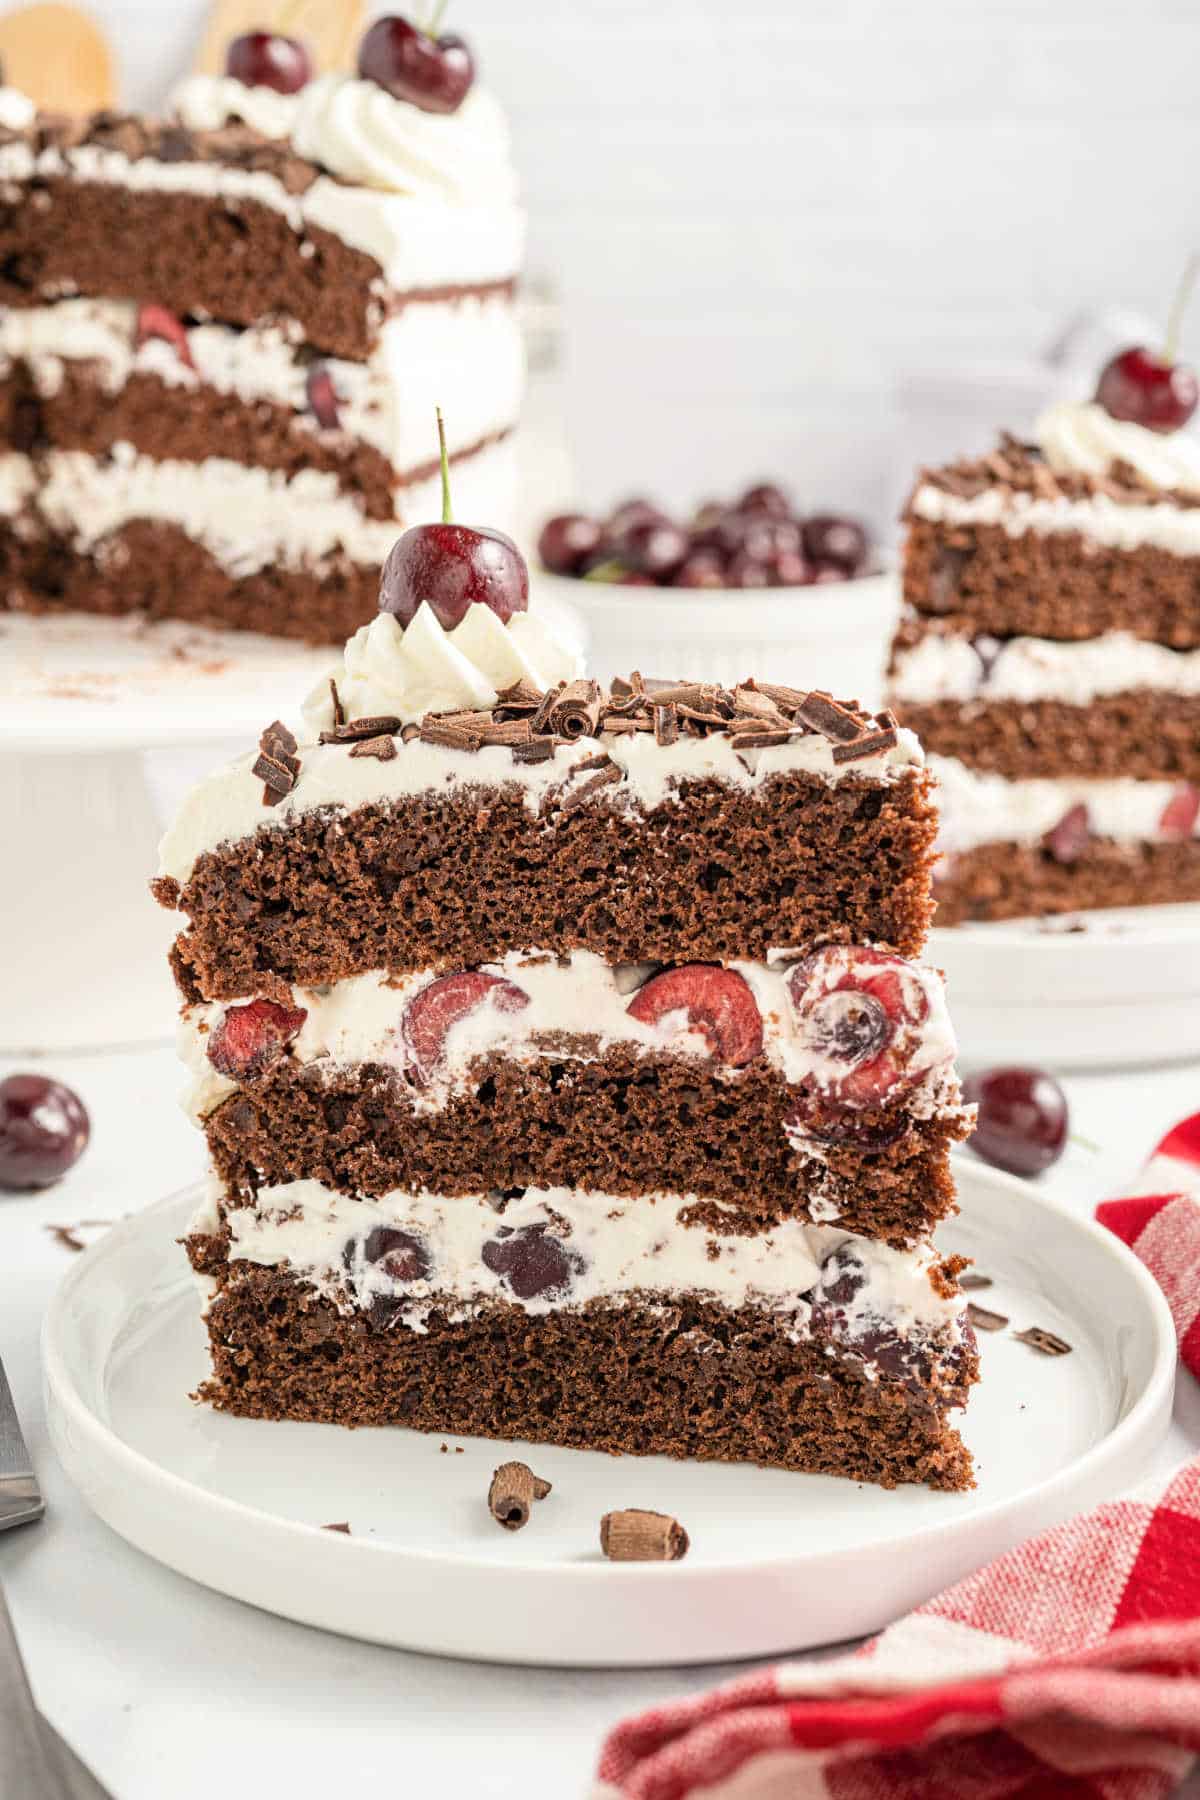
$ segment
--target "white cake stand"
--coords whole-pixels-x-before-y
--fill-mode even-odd
[[[315,650],[249,634],[74,615],[38,619],[0,613],[0,869],[4,870],[0,964],[0,1050],[6,1053],[87,1048],[170,1040],[178,1003],[165,958],[176,925],[148,894],[163,823],[154,792],[193,780],[224,757],[253,746],[264,726],[277,716],[294,717],[307,690],[337,659],[333,647]]]
[[[1200,903],[1106,910],[1056,917],[934,928],[926,956],[946,972],[949,1002],[966,1066],[1012,1062],[1075,1069],[1143,1066],[1200,1056]]]

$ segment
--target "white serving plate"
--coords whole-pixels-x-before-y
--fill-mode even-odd
[[[951,1007],[964,1060],[977,1065],[1009,1061],[1072,1068],[1141,1066],[1200,1055],[1200,904],[1106,910],[1067,916],[934,928],[924,955],[946,973]]]
[[[1132,1485],[1163,1437],[1170,1414],[1177,1346],[1167,1305],[1149,1274],[1110,1233],[1073,1217],[1034,1189],[965,1158],[958,1167],[963,1213],[940,1234],[947,1248],[971,1253],[996,1284],[980,1298],[1018,1325],[1043,1324],[1076,1346],[1069,1356],[1047,1359],[1008,1336],[981,1336],[984,1374],[966,1417],[980,1480],[974,1493],[944,1494],[913,1486],[890,1492],[841,1480],[736,1466],[695,1464],[453,1439],[406,1432],[247,1421],[218,1416],[187,1399],[207,1368],[195,1286],[176,1242],[197,1198],[193,1189],[124,1221],[76,1262],[50,1306],[42,1338],[50,1433],[63,1465],[101,1519],[143,1551],[205,1585],[289,1618],[383,1644],[501,1662],[569,1666],[632,1666],[726,1660],[806,1648],[867,1633],[1037,1530]],[[597,1549],[601,1513],[634,1504],[676,1514],[692,1535],[688,1558],[671,1565],[607,1565]],[[507,1534],[488,1515],[484,1496],[495,1464],[522,1455],[555,1486],[523,1532]],[[318,1529],[347,1519],[352,1536]]]
[[[564,578],[532,570],[533,590],[543,603],[572,609],[587,635],[589,670],[604,683],[637,667],[645,674],[667,678],[684,677],[731,686],[750,675],[802,688],[822,687],[839,698],[856,699],[872,710],[882,705],[885,668],[899,612],[899,582],[893,573],[878,574],[843,583],[796,588],[715,591],[639,587]]]

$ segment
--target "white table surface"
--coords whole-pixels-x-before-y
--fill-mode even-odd
[[[0,1535],[0,1569],[40,1705],[119,1800],[209,1800],[214,1790],[234,1800],[269,1792],[313,1800],[350,1788],[367,1793],[567,1800],[586,1794],[601,1737],[625,1714],[672,1695],[703,1689],[735,1672],[733,1666],[621,1672],[511,1670],[402,1653],[337,1638],[266,1615],[192,1584],[129,1548],[88,1512],[61,1472],[47,1441],[40,1390],[37,1339],[46,1300],[72,1257],[46,1227],[112,1219],[156,1200],[202,1172],[201,1140],[175,1104],[181,1077],[171,1048],[54,1059],[46,1068],[75,1087],[93,1115],[93,1141],[83,1160],[60,1186],[36,1196],[0,1196],[0,1347],[48,1504],[44,1522]],[[1166,1128],[1200,1106],[1200,1065],[1068,1079],[1074,1130],[1080,1138],[1048,1180],[1063,1199],[1085,1211],[1101,1196],[1120,1191]],[[1166,1462],[1200,1449],[1200,1393],[1183,1375]]]

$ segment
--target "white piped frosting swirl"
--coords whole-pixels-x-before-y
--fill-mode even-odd
[[[247,86],[230,78],[198,75],[185,80],[172,94],[171,111],[190,130],[214,130],[236,119],[274,140],[288,140],[298,154],[353,185],[457,205],[515,205],[518,185],[511,158],[509,133],[502,109],[490,93],[475,86],[454,114],[433,114],[396,98],[376,83],[342,75],[321,76],[294,95],[281,95],[267,88]]]
[[[34,102],[20,90],[6,85],[0,85],[0,127],[6,130],[17,132],[25,131],[37,115]]]
[[[459,626],[446,632],[429,606],[422,603],[406,630],[391,613],[380,613],[347,642],[342,663],[332,673],[347,718],[393,715],[405,722],[417,722],[427,712],[490,708],[501,690],[523,678],[541,690],[582,673],[578,654],[557,641],[538,618],[528,612],[514,614],[506,625],[486,604],[472,604]],[[333,705],[327,680],[317,686],[304,705],[303,717],[314,736],[333,728]]]
[[[1055,471],[1103,476],[1119,461],[1131,466],[1147,483],[1162,490],[1200,494],[1200,439],[1186,432],[1158,433],[1132,422],[1115,419],[1098,402],[1063,402],[1045,409],[1035,425],[1035,438],[1048,464]]]

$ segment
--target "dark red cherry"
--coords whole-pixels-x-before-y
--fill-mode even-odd
[[[552,573],[567,576],[580,575],[588,560],[599,547],[603,529],[597,520],[581,514],[563,514],[551,518],[543,528],[538,540],[538,557],[543,566]]]
[[[89,1141],[90,1125],[87,1111],[75,1093],[64,1085],[37,1073],[13,1074],[0,1083],[0,1188],[11,1190],[37,1189],[54,1184],[71,1168]]]
[[[1143,347],[1130,347],[1111,359],[1101,373],[1094,398],[1114,419],[1135,423],[1158,433],[1170,433],[1184,426],[1196,411],[1200,390],[1195,372],[1187,365],[1162,359]]]
[[[582,1266],[582,1259],[575,1250],[568,1249],[560,1238],[549,1234],[544,1222],[518,1228],[500,1227],[495,1238],[484,1244],[481,1255],[485,1267],[505,1280],[512,1293],[520,1300],[554,1299],[565,1295],[571,1286],[575,1274]]]
[[[246,85],[267,87],[283,94],[292,94],[303,88],[313,78],[313,66],[307,48],[299,40],[274,32],[256,29],[235,37],[228,46],[225,63],[225,75]]]
[[[366,1263],[379,1265],[387,1276],[395,1283],[402,1284],[426,1279],[432,1267],[427,1244],[415,1234],[397,1228],[377,1226],[369,1232],[363,1243],[363,1258]]]
[[[362,79],[372,81],[399,99],[407,101],[424,110],[437,113],[453,113],[458,109],[473,84],[475,69],[472,54],[463,40],[454,33],[435,37],[399,15],[385,15],[374,22],[363,37],[358,56],[358,73]]]
[[[407,628],[422,601],[429,604],[442,627],[450,631],[461,622],[471,604],[484,603],[504,622],[528,607],[528,569],[514,541],[498,530],[443,523],[417,526],[404,533],[390,551],[382,570],[378,610],[391,613]]]
[[[528,568],[514,541],[499,530],[458,525],[451,518],[448,457],[443,418],[439,409],[437,417],[440,444],[443,509],[443,522],[416,526],[405,532],[391,548],[381,573],[378,611],[393,614],[406,629],[422,603],[427,603],[444,629],[451,630],[460,623],[472,604],[486,604],[505,624],[514,614],[528,609]]]
[[[749,488],[737,504],[737,511],[744,514],[759,514],[779,520],[786,520],[791,517],[792,509],[787,495],[776,484],[760,483]]]
[[[725,585],[722,561],[714,551],[701,549],[692,551],[673,577],[671,585],[682,588],[705,589],[721,589]]]
[[[810,561],[818,565],[831,565],[850,575],[858,573],[867,559],[868,541],[864,528],[856,520],[836,515],[814,515],[803,523],[803,548]]]
[[[814,578],[813,570],[799,550],[778,552],[769,564],[772,584],[778,587],[792,587],[811,585]]]
[[[667,515],[658,507],[644,497],[633,497],[617,507],[603,525],[603,543],[608,553],[613,554],[622,551],[629,533],[635,529],[647,524],[667,522]]]
[[[649,575],[658,580],[670,577],[685,562],[689,549],[689,540],[685,533],[668,520],[644,520],[626,532],[622,546],[622,557],[631,570]]]
[[[731,558],[725,570],[725,587],[742,589],[768,587],[771,583],[771,574],[769,564],[756,558],[747,551],[740,551]]]
[[[1059,1084],[1049,1073],[1033,1068],[1015,1066],[987,1069],[964,1082],[964,1098],[979,1104],[978,1122],[969,1144],[983,1160],[1017,1175],[1034,1176],[1049,1167],[1060,1158],[1067,1139],[1069,1117],[1067,1101]]]
[[[308,404],[319,425],[325,429],[337,429],[340,421],[339,398],[333,376],[327,365],[318,362],[310,365],[306,375],[306,395]]]

